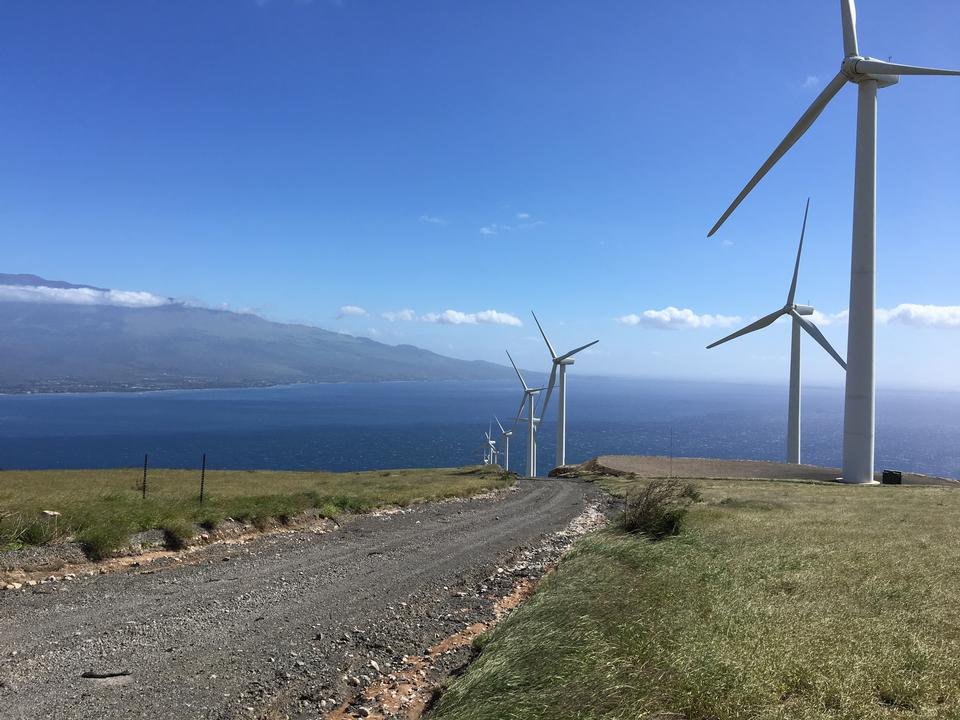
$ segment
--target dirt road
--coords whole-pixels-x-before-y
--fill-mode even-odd
[[[489,609],[499,572],[519,549],[535,547],[582,512],[595,492],[589,484],[552,480],[519,482],[516,490],[496,499],[478,499],[421,506],[401,513],[357,518],[331,534],[300,532],[265,537],[243,545],[212,546],[190,556],[189,561],[160,563],[136,570],[43,585],[0,594],[0,715],[4,718],[153,718],[322,717],[327,707],[356,693],[355,682],[398,667],[403,657],[463,628]]]

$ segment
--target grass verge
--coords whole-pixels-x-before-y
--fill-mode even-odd
[[[417,502],[469,495],[510,485],[513,479],[495,467],[480,466],[456,469],[429,469],[339,473],[252,471],[207,471],[205,502],[198,502],[199,474],[195,471],[160,469],[150,471],[147,498],[141,496],[139,469],[65,471],[0,471],[0,549],[47,543],[74,535],[90,559],[103,559],[123,547],[134,532],[156,529],[164,530],[165,545],[177,550],[192,538],[195,524],[212,530],[228,516],[266,529],[274,520],[285,522],[298,513],[314,507],[323,516],[334,517],[345,512],[361,512],[389,505],[405,506]],[[62,514],[54,520],[43,519],[42,510],[54,510]]]
[[[690,508],[682,534],[656,542],[611,528],[580,540],[535,595],[485,638],[479,658],[438,701],[431,720],[542,718],[687,718],[691,720],[960,718],[960,542],[954,529],[960,508],[960,491],[925,486],[858,488],[794,483],[707,481],[696,483],[703,499]],[[636,482],[621,478],[606,481],[610,488],[622,493]]]

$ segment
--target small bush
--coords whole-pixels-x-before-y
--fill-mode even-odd
[[[342,513],[341,509],[331,502],[326,502],[317,507],[319,514],[323,517],[331,519],[335,519]]]
[[[31,545],[45,545],[54,541],[57,535],[55,522],[48,520],[36,520],[25,527],[21,537],[23,543]]]
[[[222,521],[222,518],[215,515],[206,515],[198,521],[201,528],[208,532],[212,532],[215,531]]]
[[[127,544],[131,533],[129,528],[123,525],[110,524],[108,525],[97,525],[85,528],[80,534],[78,539],[85,555],[92,560],[97,561],[105,559]]]
[[[15,548],[20,547],[24,542],[23,537],[25,529],[25,524],[21,515],[14,513],[4,513],[0,512],[0,546]]]
[[[331,498],[330,501],[339,508],[344,511],[359,514],[367,511],[372,507],[369,503],[364,501],[357,497],[344,495],[338,495]]]
[[[180,550],[185,548],[193,538],[195,534],[194,528],[192,524],[188,522],[180,520],[175,520],[164,523],[163,531],[165,547],[169,550]]]
[[[626,532],[644,534],[652,540],[660,540],[667,537],[679,534],[689,506],[700,498],[699,492],[694,484],[673,479],[653,479],[637,492],[627,495],[625,510],[619,520],[619,527]]]
[[[475,636],[471,642],[471,647],[475,654],[480,654],[489,642],[490,640],[490,632],[484,632]]]
[[[273,517],[268,514],[258,514],[251,517],[250,521],[259,531],[263,532],[270,528],[273,522]]]

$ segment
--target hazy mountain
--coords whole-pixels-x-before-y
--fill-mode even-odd
[[[505,379],[511,376],[510,368],[486,362],[457,360],[409,345],[394,346],[308,326],[271,322],[254,315],[191,306],[148,294],[107,290],[24,275],[0,275],[0,392],[158,389],[196,387],[234,387],[305,382],[473,379]]]

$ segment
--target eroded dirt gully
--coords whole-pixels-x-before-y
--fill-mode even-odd
[[[195,552],[189,563],[165,563],[0,593],[0,718],[229,718],[416,717],[429,701],[433,684],[468,661],[470,640],[523,595],[577,533],[599,522],[600,493],[587,482],[552,480],[521,480],[513,490],[495,497],[425,505],[396,513],[358,518],[333,533],[291,532],[266,536],[245,544],[212,545]]]

